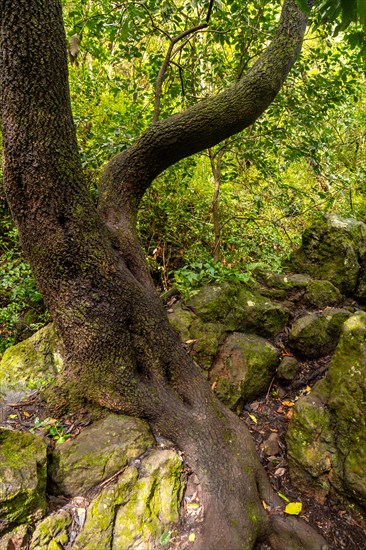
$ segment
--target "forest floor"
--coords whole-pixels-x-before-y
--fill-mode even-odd
[[[356,511],[329,497],[325,503],[321,504],[297,491],[290,480],[287,460],[285,439],[288,423],[291,418],[293,405],[300,396],[309,392],[316,381],[324,376],[331,358],[329,355],[318,360],[303,361],[301,371],[289,385],[281,385],[278,380],[273,379],[267,394],[245,406],[240,416],[249,429],[255,441],[260,459],[266,470],[273,486],[278,493],[290,501],[302,503],[301,517],[310,524],[316,527],[327,541],[330,550],[366,550],[366,528]],[[203,511],[200,499],[199,484],[193,473],[189,477],[182,509],[182,529],[172,534],[169,546],[164,546],[170,550],[185,550],[191,546],[189,536],[198,531],[203,520]],[[34,427],[36,417],[43,421],[48,415],[37,391],[25,400],[18,403],[8,403],[0,416],[0,425],[20,430],[28,430]],[[91,420],[86,415],[79,418],[58,418],[63,434],[75,438]],[[50,512],[58,506],[52,496],[49,500]],[[256,550],[266,550],[270,548],[267,544],[257,544]],[[43,428],[45,435],[50,435],[47,426]],[[51,446],[56,443],[51,440]]]

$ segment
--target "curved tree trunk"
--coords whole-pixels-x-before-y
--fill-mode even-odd
[[[56,0],[0,0],[1,30],[1,102],[4,143],[4,174],[7,197],[19,231],[24,252],[31,264],[40,289],[64,342],[65,354],[64,390],[76,403],[86,399],[111,410],[147,418],[155,430],[176,443],[199,478],[202,486],[205,515],[204,529],[195,546],[207,550],[235,550],[252,548],[257,540],[269,540],[274,548],[321,549],[326,542],[302,521],[284,517],[281,503],[273,491],[259,462],[249,433],[245,426],[213,396],[197,365],[186,354],[167,320],[163,307],[153,288],[135,233],[134,221],[140,198],[155,176],[178,159],[210,146],[253,122],[275,96],[299,51],[306,21],[292,0],[286,1],[279,29],[272,44],[240,83],[217,97],[151,127],[130,150],[112,160],[105,173],[102,199],[99,212],[94,208],[85,184],[79,159],[69,100],[65,38],[62,23],[61,2]],[[266,502],[269,513],[264,510],[261,500]]]

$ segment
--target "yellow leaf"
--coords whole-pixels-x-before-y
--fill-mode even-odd
[[[263,500],[261,500],[262,505],[265,510],[267,510],[269,507],[265,501]]]
[[[310,386],[306,386],[306,392],[309,393],[310,392],[312,388]]]
[[[290,502],[288,498],[280,492],[277,493],[279,497],[283,499],[285,501],[289,503]]]
[[[257,423],[257,420],[255,416],[251,414],[249,414],[249,416],[254,423]]]
[[[292,515],[299,515],[302,509],[302,503],[300,502],[291,502],[287,504],[285,508],[285,513]]]
[[[9,419],[13,419],[17,418],[17,415],[16,414],[12,414],[8,416]]]
[[[290,401],[282,401],[282,405],[289,407],[292,407],[294,404],[294,402]]]
[[[192,532],[189,536],[188,540],[191,542],[194,542],[196,537],[195,536],[194,532],[193,534]]]
[[[196,342],[198,340],[194,339],[189,339],[184,342],[187,344],[192,344]]]
[[[32,415],[26,411],[24,411],[23,414],[25,417],[29,417]]]

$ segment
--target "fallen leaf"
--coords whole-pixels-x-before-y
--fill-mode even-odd
[[[198,340],[194,339],[189,339],[184,342],[187,344],[192,344],[196,342]]]
[[[312,389],[310,386],[306,386],[306,389],[307,393],[311,392],[311,388]]]
[[[283,405],[287,407],[293,407],[294,403],[293,401],[285,401],[287,400],[281,402],[282,404]]]
[[[211,386],[211,390],[214,391],[215,391],[216,388],[218,383],[216,380]]]
[[[24,410],[23,415],[28,418],[29,417],[32,415],[26,411],[25,412]]]
[[[195,538],[195,534],[193,533],[191,533],[188,538],[189,542],[194,542],[196,537]]]
[[[290,500],[284,495],[280,492],[277,493],[280,498],[282,498],[285,502],[290,503]]]
[[[251,420],[255,423],[257,423],[257,420],[255,416],[251,414],[248,415]]]
[[[262,505],[265,510],[267,510],[269,507],[265,501],[263,500],[261,500]]]
[[[285,416],[286,418],[286,419],[290,420],[292,418],[293,414],[293,409],[289,409]]]
[[[291,502],[287,504],[285,508],[285,513],[289,514],[290,515],[299,515],[302,509],[302,503],[300,502]]]
[[[17,415],[16,414],[12,414],[8,416],[8,419],[13,419],[17,418]]]
[[[167,546],[165,545],[169,544],[171,536],[170,531],[167,531],[163,532],[160,538],[160,544],[163,546]]]
[[[286,474],[286,469],[282,467],[280,467],[276,469],[274,473],[277,477],[280,477]]]

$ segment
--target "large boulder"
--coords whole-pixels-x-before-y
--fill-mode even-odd
[[[66,547],[78,550],[105,550],[105,548],[131,550],[154,550],[160,547],[161,536],[169,538],[169,532],[179,520],[179,514],[185,483],[182,459],[177,452],[171,449],[151,449],[139,460],[134,460],[121,471],[116,471],[115,476],[106,483],[96,495],[92,496],[90,503],[84,498],[76,497],[70,501],[61,509],[53,513],[37,524],[29,546],[30,550],[61,550]]]
[[[302,355],[312,358],[323,356],[333,351],[337,344],[343,324],[351,314],[348,310],[344,309],[326,308],[323,313],[318,313],[306,314],[293,322],[289,336],[289,343],[291,348]]]
[[[295,484],[302,490],[323,501],[332,488],[366,507],[366,312],[357,312],[344,323],[340,340],[326,376],[323,380],[317,383],[309,395],[298,400],[294,410],[294,414],[289,426],[287,437],[288,455],[291,476]]]
[[[0,401],[15,401],[20,399],[23,395],[28,393],[37,388],[42,387],[54,379],[62,368],[62,362],[60,342],[56,336],[54,326],[50,324],[37,332],[32,336],[16,345],[10,347],[5,351],[0,364]]]
[[[119,471],[131,461],[144,453],[147,449],[156,443],[147,423],[140,419],[119,415],[112,414],[84,429],[78,437],[58,445],[53,453],[49,468],[50,488],[54,494],[62,494],[66,496],[84,495],[90,489]]]
[[[0,533],[14,525],[30,522],[40,519],[46,510],[47,449],[45,442],[39,437],[26,433],[0,428]]]
[[[187,300],[186,304],[203,322],[220,322],[230,331],[235,331],[255,333],[264,337],[272,337],[280,333],[284,328],[288,320],[289,311],[282,304],[274,302],[258,293],[249,289],[244,285],[233,285],[225,284],[220,286],[204,286]]]
[[[366,255],[366,224],[353,219],[345,219],[331,213],[318,221],[304,232],[301,247],[291,255],[290,267],[295,271],[308,274],[316,278],[331,281],[343,293],[347,295],[357,294],[361,298],[366,298],[366,286],[361,275],[361,267],[365,265]]]
[[[279,362],[279,351],[262,337],[238,333],[234,333],[229,335],[220,350],[210,375],[210,380],[217,395],[229,408],[235,410],[245,402],[253,399],[267,390]]]

